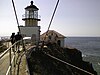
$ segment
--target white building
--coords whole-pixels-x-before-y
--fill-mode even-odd
[[[25,26],[20,26],[20,30],[23,37],[31,37],[33,42],[36,42],[34,43],[39,42],[40,38],[40,26],[38,26],[38,21],[40,21],[40,19],[38,19],[38,10],[39,10],[34,4],[33,6],[33,1],[31,1],[31,5],[26,7],[25,10],[25,14],[21,16],[23,17],[22,20],[25,21]]]
[[[53,30],[48,30],[50,31],[43,33],[40,37],[41,42],[42,41],[54,43],[57,43],[59,46],[64,47],[64,38],[67,38],[65,36]]]

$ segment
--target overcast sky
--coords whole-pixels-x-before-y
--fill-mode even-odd
[[[53,21],[51,26],[50,30],[54,30],[59,32],[66,36],[100,36],[100,0],[60,0],[59,6],[58,7]],[[12,6],[11,0],[0,0],[0,36],[5,35],[3,36],[10,35],[11,35],[12,32],[17,32],[17,25],[14,13]],[[39,14],[41,17],[41,21],[39,22],[39,26],[41,26],[41,33],[45,32],[46,31],[50,21],[55,5],[57,1],[58,0],[33,0],[35,5],[39,8]],[[15,1],[15,5],[17,10],[18,17],[20,25],[24,25],[24,21],[22,21],[22,16],[25,12],[24,8],[29,5],[31,0],[13,0]]]

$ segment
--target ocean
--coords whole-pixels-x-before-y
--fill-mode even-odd
[[[100,37],[67,37],[65,40],[65,45],[66,47],[70,47],[75,48],[81,51],[82,53],[83,59],[84,61],[88,61],[88,62],[92,63],[94,69],[98,74],[99,75],[100,75]]]

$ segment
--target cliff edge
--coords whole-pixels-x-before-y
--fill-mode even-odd
[[[91,63],[89,62],[83,61],[82,58],[82,53],[78,50],[74,48],[75,49],[65,48],[59,47],[57,44],[53,43],[54,44],[49,43],[47,44],[43,47],[41,49],[41,47],[39,48],[35,47],[31,48],[27,54],[27,58],[30,72],[31,75],[93,75],[97,75],[96,71],[94,71],[94,70]],[[54,58],[49,57],[48,54],[52,56],[56,57],[56,58],[75,66],[79,68],[78,69],[70,66],[65,64],[64,63],[54,59]],[[89,72],[87,73],[82,71],[83,70]],[[80,69],[83,69],[81,70],[78,70]],[[89,73],[92,73],[90,74]]]

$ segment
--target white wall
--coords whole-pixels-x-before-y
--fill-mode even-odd
[[[64,39],[62,39],[61,42],[61,47],[64,47]]]
[[[37,35],[36,36],[36,41],[39,41],[40,37],[40,26],[30,27],[20,26],[21,34],[24,34],[26,38],[27,37],[32,37],[33,34]]]

